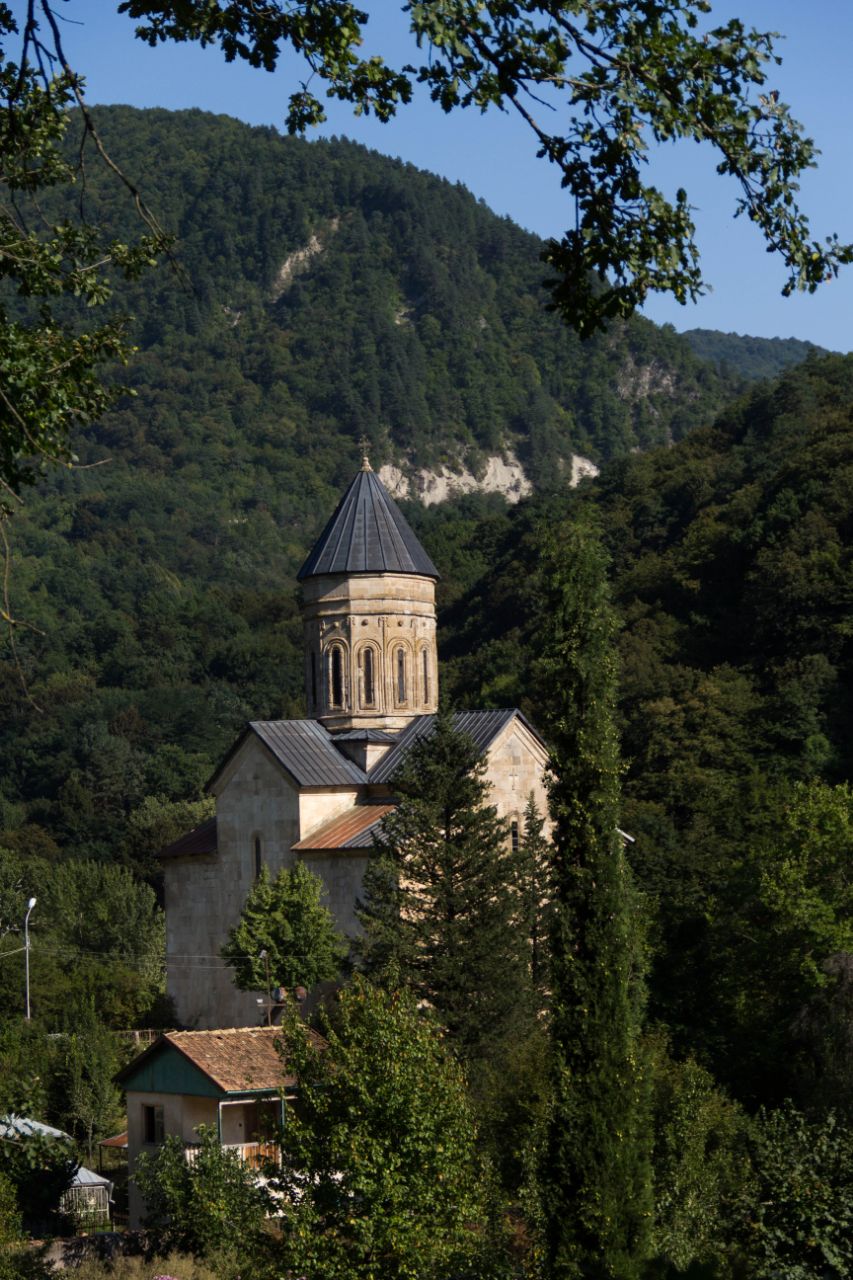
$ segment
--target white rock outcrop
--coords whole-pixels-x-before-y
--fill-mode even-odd
[[[446,467],[436,470],[421,468],[407,475],[399,467],[388,463],[379,470],[379,477],[394,498],[413,497],[426,506],[435,505],[455,496],[473,492],[495,492],[503,494],[509,503],[515,503],[532,492],[532,486],[518,460],[511,452],[504,456],[494,455],[487,458],[483,473],[479,478],[467,469],[453,471]]]
[[[290,254],[282,263],[271,286],[271,301],[277,301],[288,288],[296,276],[306,271],[310,265],[312,259],[323,252],[326,243],[320,234],[312,234],[306,245]],[[340,219],[336,217],[330,220],[324,233],[328,237],[338,230]]]
[[[384,464],[377,474],[393,498],[399,499],[412,498],[427,506],[438,504],[453,497],[473,492],[500,493],[513,505],[532,492],[532,485],[517,457],[509,451],[506,455],[493,455],[488,457],[482,474],[479,478],[466,468],[455,471],[445,467],[435,470],[424,468],[406,472],[394,464]],[[585,477],[598,475],[598,468],[590,459],[574,454],[571,458],[570,483],[573,488]]]

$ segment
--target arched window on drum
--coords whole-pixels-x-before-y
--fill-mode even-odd
[[[360,694],[362,708],[372,708],[376,706],[377,668],[377,654],[372,645],[366,645],[360,650],[359,657]]]
[[[422,702],[424,706],[429,706],[431,697],[430,662],[430,655],[428,647],[424,647],[421,651]]]
[[[343,708],[345,695],[344,672],[344,653],[343,646],[339,644],[334,644],[327,650],[327,693],[329,708]]]
[[[394,676],[396,701],[399,706],[407,702],[407,685],[406,652],[404,646],[398,645],[394,653]]]

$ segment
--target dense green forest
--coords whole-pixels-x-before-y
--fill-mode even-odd
[[[677,334],[637,319],[583,345],[543,308],[537,241],[451,184],[343,141],[309,144],[210,115],[110,108],[98,113],[103,132],[128,172],[145,174],[149,201],[178,236],[179,272],[163,267],[123,294],[140,351],[124,376],[134,392],[78,445],[85,468],[48,475],[13,522],[10,588],[15,615],[27,622],[0,666],[1,845],[26,862],[94,859],[125,864],[156,884],[156,850],[204,813],[204,780],[247,718],[302,713],[301,636],[294,573],[356,464],[358,435],[367,432],[376,462],[476,464],[488,451],[513,447],[536,483],[540,497],[511,514],[500,496],[474,496],[429,511],[409,503],[406,510],[439,566],[446,687],[483,707],[517,702],[539,716],[531,670],[535,607],[521,608],[529,627],[516,627],[543,500],[562,513],[569,498],[561,466],[574,449],[613,463],[587,500],[602,504],[618,572],[638,538],[646,566],[653,523],[622,541],[616,534],[640,478],[656,511],[670,490],[657,479],[722,431],[699,431],[737,387],[697,360]],[[679,601],[679,625],[642,618],[657,665],[628,656],[624,702],[645,716],[643,697],[662,696],[685,659],[670,655],[677,638],[694,650],[717,603]],[[91,212],[120,232],[134,212],[94,169],[84,192]],[[659,817],[655,857],[672,856],[681,836],[671,816]],[[740,672],[758,629],[745,628],[721,659]],[[313,238],[323,247],[283,282],[281,265]],[[681,449],[627,459],[628,452],[689,433]],[[63,1007],[63,984],[45,973],[47,1008]],[[841,715],[821,668],[809,671],[807,690],[820,689]],[[773,750],[791,752],[791,741],[777,735]]]
[[[608,685],[624,757],[619,823],[634,837],[626,852],[635,887],[603,919],[630,928],[638,972],[620,988],[654,1147],[654,1243],[664,1261],[652,1275],[769,1275],[737,1268],[758,1239],[776,1273],[801,1280],[844,1274],[823,1261],[845,1229],[822,1222],[791,1244],[810,1211],[793,1171],[805,1164],[828,1204],[850,1171],[851,896],[851,533],[853,529],[853,359],[714,335],[693,352],[689,340],[638,319],[582,346],[543,308],[536,240],[490,212],[462,189],[342,141],[308,145],[217,117],[111,108],[98,117],[125,169],[145,174],[149,201],[179,236],[179,271],[160,270],[123,294],[140,350],[123,376],[134,393],[77,444],[83,466],[48,474],[10,522],[9,598],[21,623],[0,662],[0,1103],[67,1127],[84,1153],[123,1117],[112,1075],[128,1048],[110,1030],[166,1024],[157,850],[211,811],[204,782],[247,718],[302,715],[302,659],[295,572],[357,463],[360,434],[367,433],[376,464],[480,467],[488,454],[513,450],[534,483],[534,495],[512,508],[496,493],[404,510],[439,569],[439,640],[444,691],[457,706],[520,706],[547,734],[579,704],[541,648],[555,621],[541,570],[578,524],[598,532],[607,554],[620,653],[618,693]],[[547,1094],[544,1037],[536,1017],[508,1054],[478,1078],[474,1105],[503,1188],[517,1208]],[[93,171],[84,198],[120,234],[133,214]],[[33,1026],[22,1029],[21,922],[31,896]],[[348,1017],[397,1035],[392,1006],[356,990]],[[457,1090],[463,1134],[475,1131],[456,1068],[433,1042],[421,1047]],[[602,474],[570,490],[566,464],[574,451],[596,459]],[[611,830],[616,787],[604,803],[601,830]],[[805,356],[773,382],[748,385]],[[810,1270],[780,1270],[805,1252]]]
[[[760,338],[699,328],[683,331],[682,335],[697,356],[712,363],[723,374],[738,375],[750,381],[775,378],[786,369],[803,361],[810,355],[824,355],[830,353],[812,343],[792,338]]]
[[[830,971],[853,941],[847,862],[851,837],[850,632],[853,358],[813,359],[739,401],[676,447],[616,461],[568,500],[535,500],[513,515],[469,524],[450,510],[429,517],[442,525],[432,549],[453,544],[457,560],[481,575],[448,607],[443,626],[446,685],[481,706],[518,703],[547,724],[550,693],[538,678],[535,573],[543,530],[570,511],[592,510],[611,555],[615,597],[622,616],[620,716],[625,764],[622,819],[636,840],[630,854],[638,880],[654,905],[652,1004],[680,1048],[697,1054],[747,1102],[831,1087],[838,1065],[818,1061],[820,1038],[807,1035],[809,1000],[827,1001],[821,1016],[844,1025],[847,977]],[[850,1106],[849,1082],[837,1102]],[[809,831],[822,848],[807,850]]]
[[[694,357],[675,333],[638,320],[584,346],[544,309],[537,241],[448,183],[345,142],[308,144],[212,115],[109,108],[98,113],[105,138],[128,172],[144,177],[148,201],[178,237],[179,272],[164,267],[121,292],[140,350],[124,376],[133,393],[77,446],[86,470],[62,471],[49,476],[14,522],[12,592],[15,613],[41,632],[19,632],[18,651],[26,686],[8,652],[2,675],[0,826],[29,846],[37,829],[74,856],[139,859],[129,835],[142,806],[192,797],[247,717],[298,714],[303,693],[294,574],[356,464],[358,436],[368,433],[374,459],[425,465],[465,460],[474,468],[487,452],[513,447],[540,488],[554,483],[573,450],[601,459],[684,434],[722,404],[729,385]],[[95,167],[83,193],[86,209],[120,235],[136,214]],[[284,283],[283,264],[313,239],[324,246]]]

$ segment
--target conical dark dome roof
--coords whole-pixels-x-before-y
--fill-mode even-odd
[[[326,574],[371,573],[397,573],[439,578],[438,572],[377,475],[367,465],[355,477],[298,574],[299,580]]]

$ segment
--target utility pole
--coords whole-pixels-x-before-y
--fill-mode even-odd
[[[265,948],[260,953],[260,958],[264,959],[266,976],[267,1000],[266,1010],[268,1027],[272,1025],[271,1013],[272,1005],[272,996],[270,982],[269,957]]]
[[[25,958],[26,992],[26,1020],[31,1020],[30,993],[29,941],[28,921],[32,910],[36,904],[36,898],[32,896],[29,900],[24,922]]]

